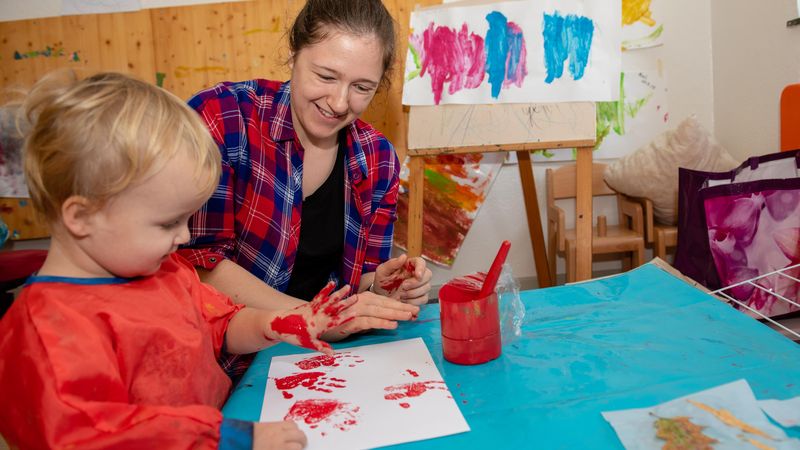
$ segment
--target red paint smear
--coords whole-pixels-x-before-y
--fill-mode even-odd
[[[350,358],[348,359],[361,358],[349,351],[345,351],[334,354],[333,356],[321,355],[304,359],[295,363],[300,369],[306,370],[315,369],[323,366],[332,367],[337,367],[342,360]],[[355,363],[363,363],[364,359],[356,359]]]
[[[324,376],[324,372],[306,372],[283,377],[275,380],[276,387],[281,390],[292,389],[300,385],[306,387],[310,387],[319,382],[320,378]]]
[[[282,394],[285,399],[289,399],[293,398],[293,394],[290,393],[286,391],[281,391]]]
[[[397,277],[393,276],[393,277],[381,283],[381,288],[391,294],[396,291],[405,279],[401,277]]]
[[[292,314],[284,317],[276,317],[270,324],[273,330],[282,335],[293,335],[297,336],[299,344],[303,347],[311,349],[316,349],[313,344],[311,337],[308,330],[308,325],[304,317],[299,314]]]
[[[407,372],[414,377],[418,377],[420,375],[417,372],[410,369],[406,369]]]
[[[409,403],[402,402],[404,403],[399,403],[399,407],[400,406],[407,409],[408,407],[409,409],[410,405]]]
[[[487,273],[479,272],[478,273],[452,279],[447,284],[455,288],[465,292],[480,292],[486,278]]]
[[[380,283],[381,288],[385,290],[391,294],[391,293],[395,292],[406,279],[415,277],[415,265],[410,261],[406,261],[403,267],[396,269],[394,273],[390,277],[390,278]]]
[[[425,381],[423,382],[419,382],[390,386],[385,388],[385,391],[390,392],[383,397],[387,400],[395,400],[403,398],[417,397],[430,390],[438,389],[439,390],[447,390],[446,384],[442,381]]]
[[[284,418],[286,420],[302,421],[310,425],[311,428],[316,428],[321,421],[330,422],[335,427],[345,432],[350,427],[358,424],[356,419],[359,408],[337,400],[321,399],[309,399],[296,402],[290,409]]]

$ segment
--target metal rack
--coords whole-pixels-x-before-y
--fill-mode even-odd
[[[796,264],[743,281],[725,287],[711,292],[723,298],[728,302],[748,311],[760,320],[765,321],[768,325],[790,338],[796,341],[800,341],[800,317],[795,317],[783,320],[776,320],[765,315],[739,300],[730,295],[727,291],[740,286],[748,284],[774,297],[779,301],[785,302],[798,308],[800,307],[796,300],[789,299],[758,284],[757,281],[768,277],[780,277],[791,283],[796,283],[800,284],[800,279],[788,273],[793,270],[800,270],[800,264]]]

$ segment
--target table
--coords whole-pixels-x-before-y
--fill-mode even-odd
[[[521,292],[526,311],[521,338],[504,344],[502,357],[480,366],[459,366],[443,361],[437,304],[425,306],[416,322],[403,324],[396,330],[370,333],[333,346],[340,348],[418,337],[423,339],[472,430],[468,433],[396,446],[406,449],[523,448],[560,449],[622,449],[612,427],[601,417],[600,411],[646,407],[742,378],[747,380],[758,399],[784,399],[800,395],[800,346],[774,331],[652,264],[647,264],[627,273],[609,278],[565,286]],[[287,344],[280,344],[260,352],[222,410],[226,417],[258,421],[271,356],[306,352]],[[786,430],[789,436],[800,437],[797,429]]]

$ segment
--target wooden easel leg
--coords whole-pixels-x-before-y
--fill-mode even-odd
[[[550,273],[543,233],[542,225],[530,155],[529,151],[517,151],[518,166],[521,180],[528,223],[529,232],[532,245],[534,259],[539,287],[550,287],[554,285],[553,278],[555,274]]]
[[[576,170],[576,269],[575,277],[577,282],[592,278],[592,176],[592,147],[577,147]]]
[[[423,225],[423,201],[424,179],[424,156],[409,156],[409,181],[408,185],[409,193],[409,206],[407,248],[407,253],[409,257],[421,256]]]

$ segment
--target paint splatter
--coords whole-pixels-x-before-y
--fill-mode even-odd
[[[401,402],[400,404],[399,402],[399,406],[406,409],[410,408],[410,404],[409,403]]]
[[[622,0],[622,21],[623,25],[631,25],[637,22],[641,22],[648,26],[654,26],[656,22],[652,18],[652,13],[650,9],[651,0]]]
[[[498,98],[502,87],[507,87],[513,83],[520,87],[527,73],[526,66],[526,48],[521,28],[513,22],[509,22],[503,14],[497,11],[493,11],[486,16],[489,26],[486,38],[486,52],[487,56],[486,71],[488,75],[488,81],[491,86],[491,93],[493,98]]]
[[[178,66],[173,73],[176,78],[182,78],[189,77],[193,72],[198,73],[209,73],[217,75],[226,75],[230,70],[222,66],[202,66],[198,67]]]
[[[429,74],[431,78],[431,87],[435,103],[440,104],[445,82],[448,84],[448,93],[452,95],[463,89],[473,89],[479,87],[487,73],[494,98],[499,96],[501,88],[506,88],[513,84],[520,87],[527,74],[525,41],[521,28],[513,22],[509,22],[503,14],[494,10],[485,17],[489,24],[489,29],[485,38],[469,31],[465,23],[460,30],[444,26],[436,26],[432,21],[422,34],[412,34],[409,40],[409,47],[416,69],[409,72],[407,76],[408,80]]]
[[[164,79],[166,78],[166,74],[161,72],[156,72],[156,85],[159,87],[163,87]]]
[[[285,415],[284,420],[302,421],[310,426],[310,428],[317,428],[321,422],[325,422],[342,431],[346,431],[356,425],[360,408],[347,403],[336,400],[320,399],[309,399],[296,402]]]
[[[67,52],[62,45],[58,44],[52,46],[47,45],[44,49],[38,50],[33,50],[21,52],[19,51],[14,51],[13,59],[20,60],[41,57],[49,58],[66,57],[71,61],[75,62],[79,62],[80,58],[77,51]]]
[[[569,70],[574,80],[578,80],[582,78],[587,65],[594,31],[594,24],[592,20],[583,16],[570,15],[562,16],[556,11],[554,14],[544,14],[543,27],[545,68],[547,72],[545,82],[549,84],[563,75],[564,64],[569,58]]]
[[[410,369],[406,369],[406,372],[410,374],[411,376],[415,377],[419,377],[418,371],[417,373],[416,371]]]
[[[407,261],[403,266],[397,269],[384,280],[380,282],[380,287],[391,295],[395,292],[406,279],[413,278],[415,275],[415,266],[411,261]]]
[[[322,367],[336,367],[346,360],[351,360],[349,367],[354,367],[356,363],[362,363],[365,361],[361,357],[353,354],[349,351],[343,351],[330,356],[322,355],[304,359],[295,363],[301,370],[310,370]]]
[[[383,396],[387,400],[397,400],[405,398],[418,397],[431,390],[439,390],[448,391],[448,389],[443,381],[424,381],[418,382],[389,386],[384,389],[387,393]]]

